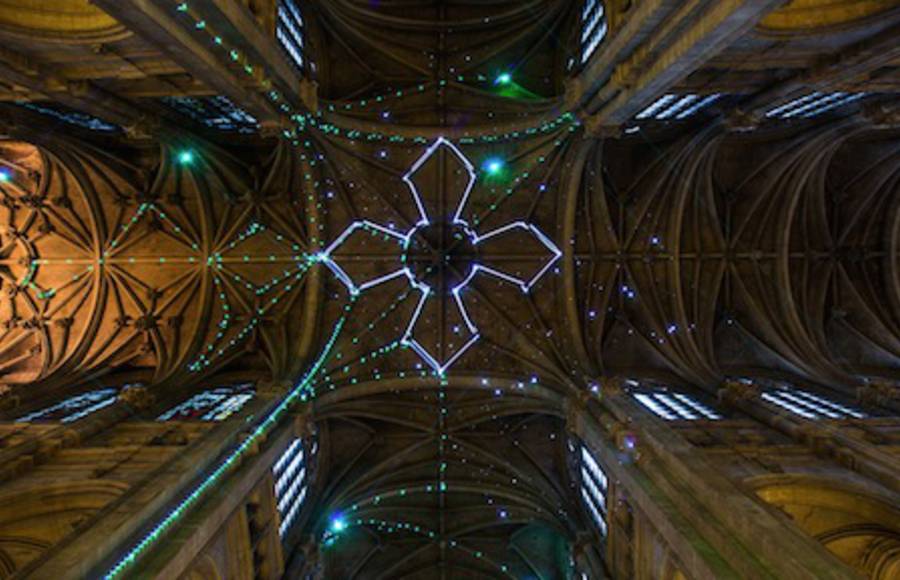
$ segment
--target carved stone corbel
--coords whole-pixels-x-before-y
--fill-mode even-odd
[[[759,126],[761,119],[759,115],[744,111],[738,108],[729,113],[724,120],[724,124],[727,129],[732,132],[746,132],[754,130]]]
[[[718,396],[720,402],[736,405],[743,401],[755,400],[760,396],[761,388],[757,383],[728,379],[722,382],[722,388],[719,389]]]
[[[13,395],[13,391],[12,387],[6,384],[0,384],[0,411],[5,411],[13,409],[18,406],[20,400],[18,396]]]
[[[873,128],[880,129],[890,129],[900,127],[900,107],[895,105],[891,106],[886,103],[880,103],[876,102],[864,106],[862,110],[862,116]]]
[[[568,397],[565,401],[565,405],[566,421],[565,426],[566,432],[572,435],[580,437],[583,432],[583,418],[587,408],[587,403],[592,394],[587,391],[581,391],[576,395]]]
[[[585,134],[589,137],[603,139],[603,138],[616,139],[622,137],[622,126],[617,124],[613,125],[607,123],[597,115],[585,117],[583,124],[585,130]]]
[[[299,91],[301,98],[306,106],[312,113],[316,113],[318,110],[318,83],[305,78],[300,81]]]
[[[862,405],[867,407],[882,406],[892,401],[900,400],[900,385],[893,384],[885,380],[878,379],[869,381],[869,382],[857,388],[856,394],[858,402]]]
[[[127,404],[136,411],[144,410],[152,406],[155,402],[155,396],[150,392],[148,388],[142,385],[128,385],[118,394],[118,400]]]

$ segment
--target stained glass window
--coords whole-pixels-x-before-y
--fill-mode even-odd
[[[586,446],[582,444],[580,448],[580,484],[582,498],[595,525],[603,538],[607,535],[607,502],[608,478]]]
[[[94,131],[107,132],[114,132],[121,131],[121,127],[117,125],[111,124],[91,115],[74,110],[55,103],[22,102],[18,105],[40,114],[75,126]]]
[[[96,411],[113,404],[117,398],[118,388],[104,388],[90,391],[69,397],[60,402],[45,408],[28,414],[16,419],[16,422],[32,422],[59,421],[63,423],[71,423],[87,416]]]
[[[249,383],[234,385],[204,390],[159,416],[156,420],[161,421],[177,420],[184,421],[196,420],[201,421],[222,421],[241,410],[255,395],[255,387]]]
[[[259,128],[258,120],[236,105],[225,96],[217,96],[213,97],[165,97],[161,99],[164,103],[184,115],[211,129],[249,134],[257,132]]]
[[[586,0],[583,7],[581,17],[581,35],[580,39],[581,55],[581,60],[582,64],[586,63],[596,50],[607,34],[608,28],[604,5],[602,0]]]
[[[307,495],[307,473],[304,448],[302,439],[296,437],[276,462],[272,469],[275,482],[275,491],[277,508],[281,518],[279,533],[283,538],[295,520]]]

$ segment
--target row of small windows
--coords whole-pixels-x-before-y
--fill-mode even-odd
[[[305,45],[304,32],[304,22],[298,5],[295,0],[280,0],[278,6],[276,32],[276,38],[281,46],[298,70],[303,71],[305,67],[304,49]]]
[[[825,398],[810,392],[785,386],[766,390],[761,394],[761,398],[769,403],[794,414],[810,420],[827,419],[863,419],[869,416],[860,410]]]
[[[209,128],[224,131],[244,133],[254,133],[258,131],[259,123],[255,118],[224,96],[206,97],[170,97],[160,99],[163,103],[179,113]],[[74,126],[93,131],[110,133],[121,131],[121,127],[106,122],[96,117],[53,103],[24,102],[19,105],[31,111]]]
[[[157,421],[223,421],[240,411],[255,395],[255,389],[251,382],[205,389],[157,417]],[[831,400],[819,395],[780,382],[767,385],[760,396],[765,402],[804,418],[812,420],[825,419],[866,419],[869,415],[854,407]],[[633,398],[642,406],[660,418],[671,421],[714,420],[722,419],[722,415],[709,405],[688,394],[673,391],[665,387],[656,387],[628,379],[626,383]],[[15,422],[36,422],[59,421],[63,423],[74,422],[115,403],[120,389],[116,388],[102,388],[74,395],[50,406],[19,417]],[[740,379],[749,383],[751,379]]]
[[[608,26],[604,6],[602,0],[586,0],[583,7],[581,17],[581,33],[580,40],[581,64],[585,64],[597,49],[606,36],[608,30]]]
[[[255,389],[251,382],[214,388],[198,393],[159,416],[156,421],[167,421],[171,420],[186,421],[194,420],[216,422],[225,420],[241,410],[255,395]],[[20,423],[58,421],[62,423],[72,423],[115,403],[121,390],[140,385],[131,384],[118,388],[112,387],[97,389],[71,396],[55,404],[19,417],[14,421]]]
[[[661,121],[665,122],[683,120],[700,114],[725,97],[732,96],[721,93],[714,93],[703,95],[695,93],[668,93],[659,97],[635,115],[634,121]],[[870,95],[864,92],[812,92],[805,95],[772,107],[764,114],[767,118],[784,120],[800,118],[813,118],[828,112],[848,106]],[[633,133],[637,128],[631,127]]]
[[[259,128],[258,120],[224,96],[216,96],[214,97],[162,97],[162,102],[179,113],[211,129],[248,134],[257,132]]]
[[[831,419],[835,420],[852,419],[864,419],[869,416],[859,409],[834,401],[817,394],[780,382],[766,382],[760,396],[762,400],[778,408],[809,420]],[[626,381],[633,398],[642,406],[659,417],[669,421],[720,420],[723,416],[709,405],[688,394],[671,391],[667,388],[644,385],[636,381]],[[749,384],[753,382],[749,379],[739,379]]]
[[[705,109],[720,99],[723,95],[719,92],[706,95],[701,95],[693,93],[683,94],[668,93],[660,97],[634,117],[638,120],[656,120],[663,121],[672,119],[681,120],[691,117]]]
[[[177,420],[182,421],[193,420],[218,422],[226,419],[238,412],[255,396],[255,387],[249,383],[242,384],[213,388],[196,394],[187,400],[159,416],[156,420],[161,421]]]
[[[601,536],[606,537],[608,531],[607,518],[608,510],[607,506],[608,478],[586,446],[582,444],[580,448],[580,479],[581,495],[589,514]]]
[[[57,121],[63,122],[73,126],[94,131],[109,133],[119,132],[123,129],[120,126],[106,122],[101,119],[91,115],[71,109],[57,103],[31,102],[19,102],[18,105],[26,109]]]
[[[281,537],[285,536],[298,516],[301,507],[306,497],[308,488],[307,479],[307,470],[303,442],[301,438],[295,438],[273,466],[272,470],[275,486],[276,505],[280,516],[279,533]],[[310,453],[316,452],[314,446]]]
[[[15,422],[59,421],[63,423],[70,423],[86,417],[92,413],[115,403],[117,398],[118,388],[103,388],[75,395],[53,405],[18,418]]]
[[[782,119],[801,118],[812,118],[829,111],[843,107],[864,98],[869,93],[861,92],[852,93],[848,92],[834,92],[828,93],[812,92],[806,95],[792,100],[782,105],[773,108],[766,112],[766,117]]]
[[[723,418],[708,406],[701,403],[694,398],[682,393],[662,392],[648,392],[633,393],[633,397],[646,408],[662,418],[668,420],[695,420],[702,419],[717,420]]]

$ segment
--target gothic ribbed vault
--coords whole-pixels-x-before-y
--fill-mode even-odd
[[[622,453],[608,456],[628,465],[638,422],[619,407],[595,408],[598,392],[621,393],[624,378],[669,385],[715,403],[739,399],[721,386],[739,377],[791,381],[848,400],[872,401],[866,386],[900,381],[900,144],[897,121],[900,13],[895,2],[606,2],[603,43],[587,52],[582,34],[587,3],[558,0],[497,0],[489,2],[323,0],[301,4],[305,63],[290,62],[274,43],[278,2],[101,0],[46,3],[72,10],[64,20],[42,15],[36,3],[0,3],[0,163],[6,172],[0,186],[0,410],[11,420],[92,388],[142,383],[74,435],[12,430],[0,439],[3,458],[94,440],[120,421],[147,422],[210,385],[252,382],[257,400],[240,416],[249,426],[284,401],[307,442],[313,481],[300,521],[283,540],[285,577],[306,578],[316,566],[330,578],[569,578],[596,537],[579,491],[580,446],[589,416]],[[81,574],[106,570],[151,527],[89,519],[108,502],[151,523],[196,483],[183,472],[170,497],[139,503],[126,490],[142,485],[110,468],[83,497],[105,497],[83,516],[95,539],[114,528],[124,544],[83,560]],[[47,578],[79,559],[89,541],[57,531],[27,549],[6,548],[1,527],[0,578],[19,570]],[[248,438],[267,459],[266,441],[235,420],[210,430],[193,478]],[[168,465],[203,430],[149,432],[107,439],[161,447],[151,465]],[[807,118],[784,119],[774,107],[803,96],[808,85],[844,105]],[[719,569],[668,552],[645,577],[698,577]],[[636,546],[622,540],[601,567],[624,578]],[[758,496],[788,512],[801,509],[760,482]],[[221,556],[208,551],[193,577],[213,577]],[[763,565],[738,552],[723,556],[737,571]],[[633,524],[625,495],[613,525],[624,530]],[[648,464],[684,475],[655,447]],[[155,574],[190,572],[154,555]],[[41,456],[11,466],[4,479],[13,475],[48,460]],[[897,399],[884,395],[877,404],[896,413]],[[271,554],[257,541],[253,558],[267,562]],[[883,471],[871,476],[898,494]],[[715,436],[684,430],[693,442]],[[720,440],[743,445],[742,434]]]

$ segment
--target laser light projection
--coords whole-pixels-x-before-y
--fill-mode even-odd
[[[419,293],[417,305],[401,339],[401,344],[410,347],[437,373],[443,375],[480,337],[479,329],[472,320],[462,297],[465,290],[478,275],[488,275],[517,286],[526,294],[563,255],[558,247],[536,226],[525,221],[515,221],[482,234],[478,233],[462,216],[477,178],[475,167],[456,145],[442,137],[437,139],[409,169],[401,179],[409,188],[419,219],[405,232],[367,220],[359,220],[352,223],[322,252],[317,256],[347,288],[351,295],[358,295],[372,288],[398,278],[405,278],[413,289]],[[418,236],[426,235],[430,228],[436,225],[426,211],[422,196],[412,178],[417,171],[443,147],[459,160],[467,175],[460,199],[452,216],[441,216],[460,244],[476,249],[486,242],[516,231],[529,234],[547,249],[550,258],[530,279],[516,276],[476,259],[460,265],[466,274],[451,287],[448,296],[440,296],[429,282],[426,273],[410,266],[408,258],[413,240]],[[335,260],[334,255],[352,234],[360,230],[377,232],[397,241],[402,251],[398,256],[399,268],[389,273],[369,280],[357,281]],[[431,299],[441,300],[450,298],[470,336],[459,350],[444,358],[431,352],[414,337],[414,331],[427,301]],[[440,261],[449,261],[451,256],[441,254]]]

